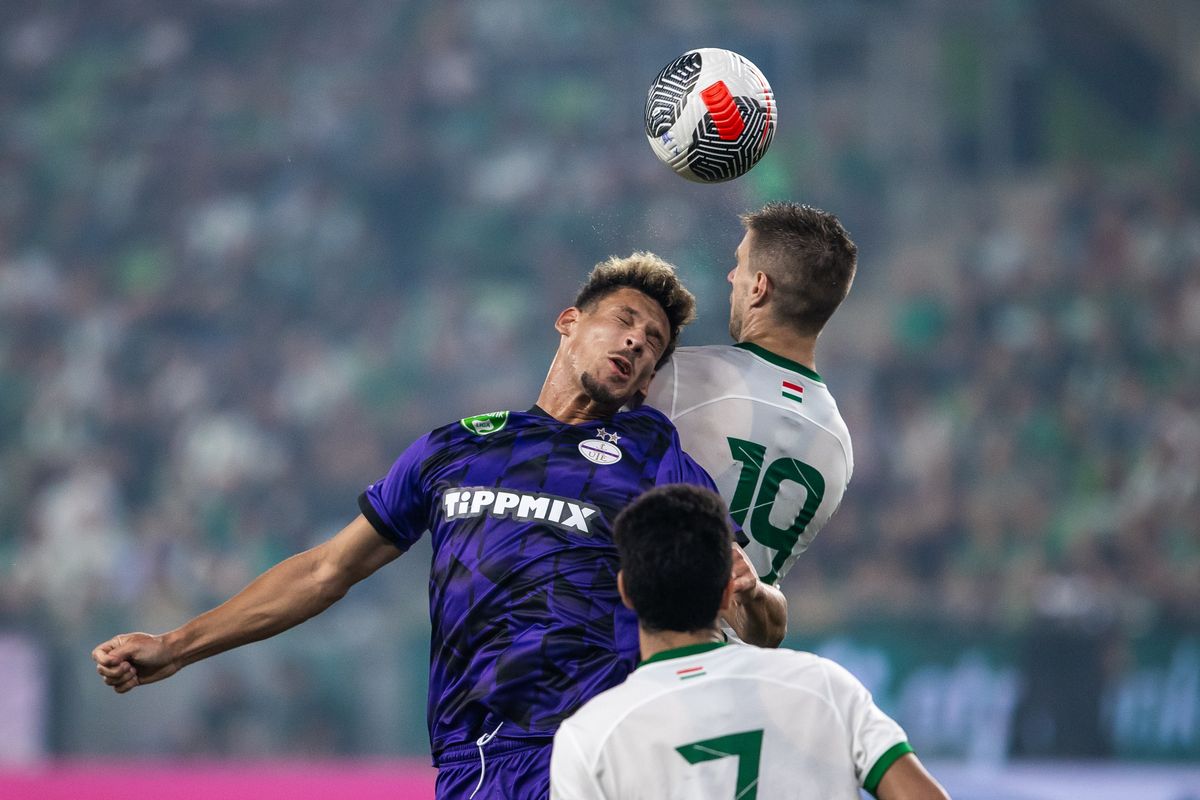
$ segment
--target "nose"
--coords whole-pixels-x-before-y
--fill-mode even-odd
[[[734,274],[736,270],[736,267],[731,268],[727,274],[727,281],[732,284],[734,280]]]
[[[626,347],[633,352],[640,355],[643,349],[645,340],[643,335],[639,332],[635,331],[629,331],[626,337]]]

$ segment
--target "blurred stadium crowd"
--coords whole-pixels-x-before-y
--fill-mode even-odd
[[[842,507],[786,582],[798,631],[832,631],[858,620],[896,617],[1020,632],[1044,616],[1090,620],[1126,636],[1158,626],[1200,628],[1200,142],[1193,94],[1162,88],[1148,126],[1119,107],[1060,104],[1051,91],[1035,109],[995,119],[972,116],[979,98],[956,84],[986,36],[1002,52],[1039,52],[1029,30],[1043,3],[981,3],[989,28],[941,3],[696,4],[576,6],[506,2],[324,4],[221,0],[171,5],[119,0],[90,4],[6,4],[0,12],[0,624],[40,643],[53,661],[54,750],[85,752],[87,651],[117,629],[163,630],[227,597],[268,565],[329,535],[356,513],[355,498],[416,435],[456,417],[532,403],[554,344],[549,323],[591,265],[611,253],[650,248],[679,264],[703,305],[685,343],[725,342],[725,277],[739,233],[734,214],[778,196],[810,202],[838,213],[862,246],[859,283],[828,333],[817,365],[838,398],[854,439],[856,472]],[[208,666],[210,693],[191,706],[163,691],[157,701],[195,709],[187,735],[169,732],[148,749],[201,753],[374,751],[380,746],[352,714],[310,692],[306,649],[389,636],[424,646],[424,558],[414,555],[346,599],[354,625],[301,628],[288,646],[263,654],[276,715],[237,716],[255,692],[236,671]],[[643,88],[662,63],[693,45],[743,49],[773,81],[784,116],[772,153],[747,178],[722,187],[687,186],[652,159],[639,128]],[[974,86],[1017,85],[1032,68],[1070,87],[1071,66],[1028,59],[990,69]],[[1112,126],[1077,152],[1055,143],[1100,121]],[[914,87],[896,93],[899,51],[916,60]],[[401,746],[422,750],[418,711]],[[422,670],[422,654],[379,671]]]

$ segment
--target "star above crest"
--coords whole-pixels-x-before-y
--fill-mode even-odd
[[[620,435],[614,432],[613,433],[609,433],[603,428],[597,430],[596,435],[597,438],[615,444],[620,440]]]

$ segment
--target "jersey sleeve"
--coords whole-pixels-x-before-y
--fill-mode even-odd
[[[561,725],[554,736],[550,767],[550,800],[604,800],[604,793],[596,777],[588,767],[586,758],[568,720]]]
[[[427,434],[417,440],[400,455],[385,477],[371,484],[360,496],[358,502],[360,510],[377,531],[403,552],[416,542],[429,526],[430,514],[429,499],[421,477],[421,466],[424,461],[429,438]]]
[[[913,751],[902,727],[876,706],[870,693],[862,683],[843,667],[829,660],[823,660],[833,702],[841,713],[848,730],[856,777],[864,789],[874,795],[885,772],[902,756]]]
[[[708,472],[683,450],[677,432],[673,431],[672,446],[661,462],[656,480],[656,485],[675,483],[686,483],[701,486],[719,494],[719,490]],[[749,543],[749,539],[740,525],[731,516],[729,520],[735,541],[743,547]]]
[[[656,481],[659,485],[670,483],[686,483],[699,485],[717,492],[716,486],[710,475],[690,456],[683,449],[679,439],[678,432],[672,429],[671,434],[671,443],[660,462]]]

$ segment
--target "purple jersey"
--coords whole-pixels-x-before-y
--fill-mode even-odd
[[[359,500],[361,510],[380,533],[404,551],[427,530],[431,531],[433,554],[429,587],[432,625],[428,718],[435,764],[444,750],[468,745],[503,722],[502,737],[537,739],[552,736],[559,723],[594,695],[623,681],[637,663],[638,642],[636,617],[620,603],[616,585],[618,559],[610,528],[618,512],[644,491],[661,484],[683,482],[714,488],[711,478],[682,450],[673,424],[657,410],[647,407],[576,426],[555,420],[536,408],[528,412],[502,412],[463,419],[421,437],[400,456],[385,478],[371,485]]]

